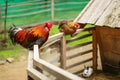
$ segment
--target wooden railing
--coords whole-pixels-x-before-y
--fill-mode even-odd
[[[89,28],[85,29],[81,29],[76,32],[71,39],[67,40],[66,39],[65,35],[62,33],[57,34],[53,36],[49,37],[48,41],[39,49],[37,45],[34,45],[34,51],[29,51],[28,69],[28,76],[32,77],[35,80],[84,80],[83,78],[76,76],[79,75],[84,68],[84,65],[91,66],[93,66],[93,56],[92,51],[93,53],[92,45],[92,41],[90,40],[84,43],[79,43],[73,46],[68,46],[68,44],[74,41],[83,39],[92,35],[90,31],[90,30],[94,28]],[[53,56],[52,55],[52,60],[48,61],[45,60],[41,58],[41,55],[39,54],[39,50],[40,52],[41,53],[41,49],[43,49],[56,43],[57,41],[60,46],[59,48],[60,50],[59,55]],[[49,78],[48,76],[44,74],[44,71],[48,72],[50,75],[54,76],[54,79]],[[88,33],[81,36],[75,36],[79,34],[86,31],[88,32]],[[72,68],[77,67],[77,65],[79,70],[74,70],[73,68],[74,71],[71,70]],[[59,65],[53,65],[55,64],[52,64],[57,62],[61,64]],[[76,61],[71,61],[74,59],[76,59]],[[40,69],[39,70],[37,69],[36,68],[36,67]],[[87,46],[89,47],[87,49],[86,46]],[[78,48],[83,48],[81,49],[77,49]],[[76,48],[77,50],[76,52],[75,50]],[[75,54],[72,54],[73,52]],[[89,46],[87,45],[91,45]],[[72,53],[71,52],[72,50]]]
[[[39,54],[38,45],[34,45],[34,51],[29,51],[29,60],[28,65],[29,63],[28,68],[28,75],[32,77],[33,79],[38,80],[52,80],[50,78],[44,75],[40,72],[37,71],[33,66],[33,65],[39,68],[48,72],[52,75],[53,75],[59,80],[84,80],[84,79],[72,74],[73,73],[70,73],[62,69],[47,62],[46,61],[39,58]]]

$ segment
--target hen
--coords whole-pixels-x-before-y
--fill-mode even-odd
[[[76,32],[76,30],[80,28],[80,24],[79,24],[75,22],[64,22],[66,21],[62,22],[59,24],[59,28],[60,32],[63,32],[67,35],[71,35]]]
[[[11,39],[13,44],[17,43],[18,44],[19,44],[25,48],[32,50],[33,49],[33,45],[35,44],[39,45],[40,48],[47,40],[49,35],[49,32],[52,26],[52,23],[50,22],[46,22],[45,24],[41,25],[34,26],[30,28],[22,29],[23,28],[18,28],[14,25],[9,29],[9,33],[10,39]]]

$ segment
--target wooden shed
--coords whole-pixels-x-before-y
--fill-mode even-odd
[[[83,27],[87,25],[88,24],[93,24],[94,26],[95,27],[85,28],[79,29],[71,39],[67,40],[66,39],[64,33],[60,33],[53,36],[49,37],[48,41],[44,44],[42,48],[39,50],[37,45],[34,46],[34,51],[29,51],[28,70],[27,68],[29,78],[27,79],[32,80],[79,80],[85,80],[85,79],[80,77],[80,73],[83,71],[84,67],[84,65],[91,66],[93,67],[94,71],[96,71],[98,66],[98,62],[97,61],[98,58],[97,49],[98,48],[97,43],[99,46],[100,53],[101,57],[102,65],[104,71],[111,71],[115,73],[119,73],[120,69],[120,46],[118,45],[120,42],[120,34],[119,32],[120,30],[115,28],[116,27],[120,27],[120,4],[120,0],[90,0],[90,1],[88,4],[78,16],[78,17],[75,18],[74,22],[76,22],[80,23]],[[50,52],[49,59],[43,59],[39,52],[41,53],[44,48],[48,47],[48,46],[52,47],[52,50],[51,50],[46,53]],[[93,37],[92,40],[87,41],[84,43],[79,43],[75,45],[71,46],[68,45],[74,41],[75,41],[83,39],[88,37]],[[54,43],[56,46],[56,42],[58,44],[58,48],[59,50],[54,49],[52,46]],[[81,36],[75,36],[82,33],[83,32],[87,32],[88,33]],[[93,31],[91,34],[91,30]]]
[[[91,0],[87,6],[85,8],[74,21],[79,23],[83,25],[83,27],[87,24],[91,24],[95,25],[95,30],[93,32],[93,36],[94,54],[96,54],[97,50],[96,51],[97,47],[97,43],[98,43],[100,51],[101,59],[102,63],[102,67],[104,71],[106,71],[114,73],[120,73],[120,45],[119,47],[120,39],[120,28],[119,30],[120,26],[120,0]],[[96,65],[97,67],[97,64]]]

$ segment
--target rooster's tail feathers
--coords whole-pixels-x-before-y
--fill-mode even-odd
[[[10,27],[9,32],[9,36],[13,44],[15,44],[14,40],[14,36],[17,31],[21,29],[22,28],[17,28],[14,24]]]

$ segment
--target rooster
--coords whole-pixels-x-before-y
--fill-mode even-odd
[[[39,48],[47,41],[49,34],[49,32],[52,27],[52,23],[50,22],[46,22],[45,24],[41,25],[34,26],[30,28],[26,28],[22,29],[23,28],[17,28],[14,24],[9,30],[9,35],[11,40],[13,44],[17,44],[15,43],[19,44],[25,48],[32,50],[33,49],[33,45],[37,44],[38,46],[39,44]]]
[[[75,22],[66,22],[64,21],[59,24],[59,28],[60,32],[63,32],[67,35],[71,35],[76,32],[76,30],[80,28],[80,24],[79,24]]]

